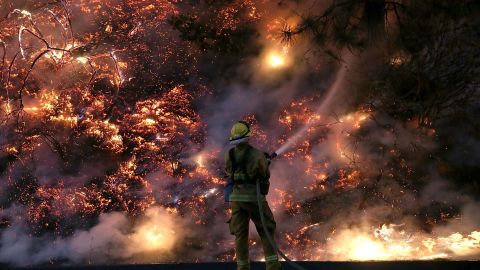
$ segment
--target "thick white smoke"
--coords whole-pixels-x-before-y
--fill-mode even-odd
[[[173,257],[172,253],[176,245],[181,244],[188,231],[184,226],[185,221],[160,207],[151,207],[146,211],[144,216],[133,221],[125,213],[115,212],[100,215],[97,224],[87,230],[77,230],[71,236],[64,238],[37,237],[29,235],[21,221],[11,226],[3,232],[0,241],[0,261],[19,266],[24,266],[42,264],[49,261],[67,262],[77,264],[98,264],[116,262],[144,262],[153,260],[167,260]],[[20,210],[12,208],[7,210],[12,212]]]

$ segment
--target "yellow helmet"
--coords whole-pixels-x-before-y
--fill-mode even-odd
[[[251,132],[250,127],[248,123],[243,121],[238,121],[238,122],[234,124],[231,130],[230,135],[230,141],[232,142],[241,140],[251,136]]]

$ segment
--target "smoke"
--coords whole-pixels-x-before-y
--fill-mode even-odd
[[[382,260],[447,258],[451,259],[478,258],[480,221],[477,217],[479,205],[474,196],[454,184],[440,160],[445,148],[435,135],[443,131],[459,141],[447,155],[449,164],[474,164],[479,151],[472,150],[465,157],[465,148],[478,149],[478,140],[444,124],[437,127],[419,127],[415,120],[401,121],[375,109],[375,104],[360,104],[357,89],[379,65],[378,52],[374,49],[355,55],[345,49],[339,52],[340,62],[312,50],[312,43],[305,39],[296,40],[293,46],[284,46],[277,35],[283,23],[296,25],[300,19],[287,8],[269,3],[234,3],[211,16],[214,6],[201,6],[198,18],[211,20],[233,32],[247,22],[256,32],[240,52],[206,53],[205,44],[214,48],[208,36],[195,41],[195,31],[180,34],[167,23],[169,15],[193,11],[186,5],[160,1],[133,3],[122,1],[105,1],[105,9],[85,1],[63,7],[51,5],[54,12],[66,26],[69,11],[75,39],[62,39],[58,30],[48,30],[51,14],[33,4],[11,7],[35,10],[33,17],[50,43],[64,47],[63,41],[76,43],[72,52],[63,57],[49,53],[37,63],[27,82],[23,112],[16,115],[6,106],[7,100],[18,111],[18,102],[12,94],[0,96],[0,262],[12,265],[129,263],[183,261],[228,261],[234,259],[233,240],[226,223],[230,214],[222,194],[224,161],[231,124],[241,119],[249,121],[253,128],[252,144],[267,152],[276,151],[280,156],[271,165],[271,188],[268,199],[277,221],[277,239],[281,248],[295,260]],[[21,43],[29,50],[26,57],[13,65],[11,82],[3,88],[17,92],[41,41],[26,34]],[[17,26],[27,25],[24,19],[10,16],[0,37],[7,42],[7,62],[12,61],[17,49]],[[251,225],[252,259],[264,258],[260,243]],[[308,11],[316,1],[298,6]],[[236,17],[249,13],[244,22]],[[2,65],[2,76],[9,71]],[[315,7],[322,11],[325,2]]]
[[[116,212],[101,214],[98,219],[98,223],[86,231],[80,230],[74,232],[71,237],[52,239],[48,237],[33,237],[28,235],[25,226],[21,223],[15,224],[4,231],[0,240],[2,247],[0,254],[0,261],[20,266],[35,265],[50,261],[55,261],[59,262],[66,261],[77,264],[98,264],[116,261],[118,263],[131,261],[135,255],[137,261],[164,260],[172,256],[171,252],[178,244],[182,242],[187,232],[183,227],[183,220],[159,207],[152,207],[147,210],[144,216],[133,222],[124,213]],[[15,211],[13,208],[5,211]]]

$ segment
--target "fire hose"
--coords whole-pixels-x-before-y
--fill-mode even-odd
[[[262,223],[263,230],[267,239],[274,249],[278,255],[279,255],[292,267],[299,270],[307,270],[301,266],[290,259],[279,249],[269,232],[267,227],[263,209],[263,202],[261,199],[261,195],[260,182],[257,178],[256,185],[256,189],[258,206],[260,214],[261,223]],[[275,158],[278,154],[274,153],[268,156],[269,163],[269,165],[271,160]]]

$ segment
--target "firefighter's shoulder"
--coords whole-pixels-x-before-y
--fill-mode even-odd
[[[265,158],[265,156],[264,151],[259,150],[259,149],[252,146],[251,151],[250,149],[250,154],[252,157],[261,158]]]

